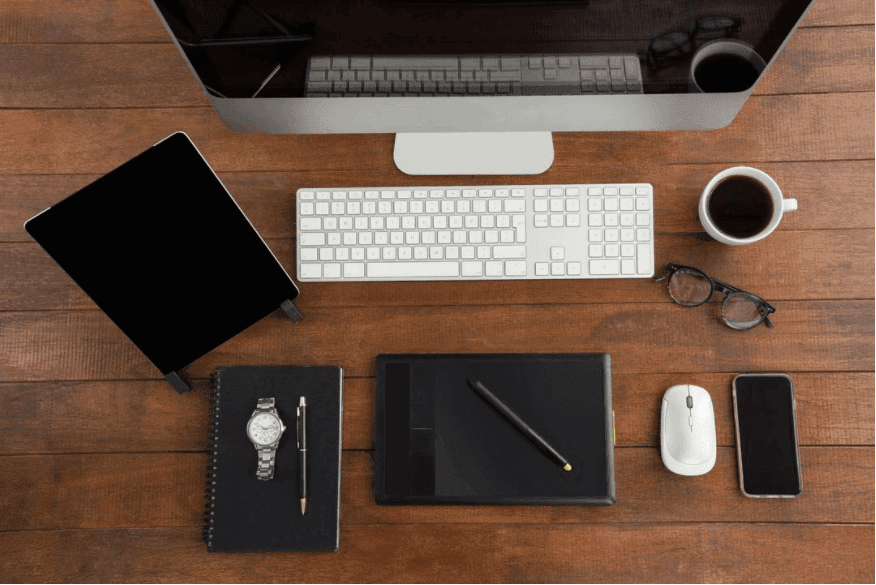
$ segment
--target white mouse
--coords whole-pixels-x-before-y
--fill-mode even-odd
[[[674,473],[687,476],[694,476],[706,474],[713,468],[716,460],[716,436],[713,406],[709,393],[701,387],[683,384],[674,386],[668,389],[663,396],[661,418],[661,454],[664,465]]]

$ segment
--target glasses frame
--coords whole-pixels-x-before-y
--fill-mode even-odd
[[[686,29],[666,32],[650,40],[646,56],[646,60],[651,67],[660,68],[687,57],[705,43],[716,39],[736,37],[740,29],[744,24],[744,19],[739,17],[719,16],[707,16],[690,20]],[[671,46],[659,50],[655,45],[659,41],[668,42]],[[722,21],[727,21],[725,25],[717,24]]]
[[[660,276],[655,278],[655,282],[666,280],[668,294],[676,304],[689,307],[696,307],[707,303],[717,290],[725,295],[722,305],[721,315],[722,319],[727,326],[735,330],[746,330],[751,329],[763,323],[770,328],[775,327],[768,315],[775,313],[776,309],[764,299],[752,293],[748,292],[726,283],[713,279],[698,269],[686,266],[669,263],[664,269]],[[673,275],[680,270],[699,275],[710,283],[711,289],[708,296],[702,301],[695,303],[684,303],[675,298],[669,290],[669,283]],[[732,325],[725,316],[725,312],[728,301],[734,294],[738,294],[754,302],[761,316],[759,320],[749,327],[740,327]]]

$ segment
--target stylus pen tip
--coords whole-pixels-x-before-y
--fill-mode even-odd
[[[565,470],[567,471],[571,471],[572,468],[570,464],[566,464],[564,467]]]

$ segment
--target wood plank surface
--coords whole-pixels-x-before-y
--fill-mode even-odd
[[[61,7],[48,0],[0,1],[0,233],[0,581],[201,582],[874,582],[874,323],[876,199],[874,195],[874,10],[870,0],[818,0],[731,125],[714,131],[555,134],[556,163],[538,177],[407,177],[392,162],[393,135],[240,135],[228,131],[203,94],[148,0],[85,0]],[[719,302],[689,309],[672,304],[662,283],[632,281],[304,284],[298,300],[305,321],[294,324],[276,312],[188,367],[195,391],[178,396],[138,350],[24,232],[23,222],[179,129],[188,133],[290,274],[295,263],[294,193],[302,187],[650,182],[655,190],[656,264],[685,263],[774,302],[776,328],[737,332],[721,324]],[[374,358],[381,353],[604,352],[611,353],[618,502],[613,507],[382,507],[374,504]],[[201,538],[212,372],[217,365],[339,365],[345,368],[340,553],[209,555]],[[740,372],[787,372],[794,379],[804,492],[792,500],[749,499],[739,491],[731,398],[732,379]],[[762,168],[801,206],[784,217],[776,233],[754,246],[726,247],[707,238],[696,214],[702,187],[718,172],[736,164]],[[705,477],[680,477],[664,468],[659,453],[659,415],[662,393],[678,382],[708,389],[715,406],[718,460]],[[636,28],[645,39],[655,17]],[[650,10],[661,10],[660,0],[642,0]]]
[[[742,161],[731,163],[758,167],[775,178],[786,197],[798,198],[800,209],[784,216],[777,230],[874,228],[874,162],[869,160],[856,161],[761,163]],[[608,165],[587,163],[572,167],[552,169],[535,178],[507,178],[511,184],[527,184],[534,181],[552,184],[613,182],[619,180],[652,183],[655,189],[655,230],[659,233],[686,232],[704,232],[697,215],[697,205],[703,189],[712,177],[730,164],[663,165],[641,161],[631,165],[620,165],[615,161]],[[294,237],[294,195],[299,188],[312,187],[410,186],[411,179],[396,171],[303,171],[299,172],[219,172],[220,179],[264,238],[273,239]],[[22,227],[26,220],[97,179],[95,174],[7,175],[0,182],[0,242],[33,242]],[[480,179],[473,177],[435,177],[428,180],[443,185],[477,184]],[[841,203],[837,204],[834,193],[841,197]]]
[[[183,58],[173,44],[0,44],[0,77],[3,89],[0,93],[0,108],[105,108],[188,107],[209,105],[207,98]],[[873,26],[850,26],[804,29],[792,36],[779,58],[755,89],[755,95],[794,93],[852,92],[871,91],[874,81]]]
[[[198,528],[175,528],[13,532],[0,534],[0,545],[7,553],[0,557],[0,575],[12,575],[28,581],[93,581],[136,582],[165,580],[227,582],[265,582],[282,575],[284,580],[306,575],[310,582],[621,582],[797,582],[828,583],[873,581],[874,552],[870,544],[874,536],[873,526],[758,524],[704,524],[586,525],[443,525],[349,526],[341,529],[341,553],[208,555]],[[47,558],[46,550],[61,551]]]
[[[760,327],[741,333],[727,327],[720,321],[717,304],[712,303],[694,310],[667,302],[662,303],[508,306],[361,308],[349,309],[313,308],[306,311],[302,322],[293,324],[279,314],[264,319],[188,367],[191,377],[207,377],[219,365],[271,365],[295,362],[299,365],[343,365],[347,376],[373,376],[375,356],[382,353],[611,353],[615,373],[662,373],[708,371],[861,371],[874,369],[874,314],[872,301],[800,301],[776,302],[775,329]],[[119,379],[155,378],[158,372],[104,314],[95,311],[0,313],[0,381]]]
[[[374,464],[372,451],[347,452],[342,456],[341,511],[345,526],[362,524],[533,523],[766,522],[790,522],[873,523],[875,506],[867,496],[874,492],[873,447],[802,447],[800,456],[805,488],[799,497],[778,502],[745,497],[739,489],[735,448],[719,447],[715,467],[708,475],[691,478],[679,476],[664,468],[658,448],[618,448],[615,453],[618,502],[613,507],[581,506],[377,506],[373,490]],[[0,479],[0,508],[7,510],[0,519],[0,531],[179,526],[202,526],[207,497],[205,487],[209,453],[109,454],[18,456],[0,457],[5,473]],[[838,475],[843,477],[841,484],[834,481]]]
[[[0,384],[0,455],[16,454],[197,451],[210,449],[208,432],[211,387],[208,379],[193,380],[194,393],[177,395],[161,380],[73,382],[25,382]],[[805,446],[874,446],[874,408],[873,377],[871,373],[793,372],[797,410],[799,442]],[[680,383],[692,383],[708,390],[714,403],[718,446],[731,447],[735,444],[730,388],[736,373],[679,373],[675,374],[614,374],[612,381],[617,445],[624,446],[659,446],[659,406],[662,395],[670,386]],[[374,378],[347,378],[344,385],[343,448],[349,450],[365,450],[374,448]],[[21,426],[25,420],[41,421],[37,425]]]
[[[49,0],[5,0],[0,6],[0,43],[171,43],[169,35],[148,0],[115,0],[110,4],[100,0],[81,0],[68,10],[57,10],[57,4]],[[875,23],[872,3],[867,0],[817,0],[801,24],[801,28],[814,27],[871,24]]]
[[[0,135],[0,174],[39,174],[106,173],[178,129],[187,132],[216,172],[243,170],[249,171],[336,170],[392,170],[392,134],[336,135],[236,135],[224,128],[211,108],[174,108],[170,109],[0,110],[0,126],[16,127],[17,133]],[[751,97],[730,126],[712,131],[559,133],[554,137],[556,169],[573,166],[585,155],[589,163],[617,165],[619,160],[647,160],[663,164],[850,160],[871,159],[875,156],[872,135],[874,113],[871,93],[841,93]],[[480,177],[478,185],[496,182],[488,177]]]
[[[757,294],[770,301],[873,298],[875,276],[868,271],[876,259],[869,230],[819,230],[798,232],[783,231],[770,236],[768,242],[734,250],[698,232],[683,234],[657,234],[655,240],[657,275],[670,262],[700,268],[713,277]],[[620,295],[629,302],[660,302],[669,298],[664,285],[645,279],[638,281],[597,280],[571,281],[510,281],[387,283],[299,283],[302,293],[296,303],[302,309],[318,306],[384,306],[409,304],[412,297],[422,306],[484,304],[484,299],[509,304],[576,303],[614,303]],[[37,310],[98,309],[95,305],[37,244],[0,244],[0,264],[10,268],[0,276],[0,310]],[[295,275],[294,240],[267,240],[268,245],[289,274]],[[784,274],[806,271],[808,282],[805,286],[785,278]],[[764,266],[769,267],[767,276],[761,274]]]

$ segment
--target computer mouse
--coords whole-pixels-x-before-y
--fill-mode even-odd
[[[681,384],[669,388],[664,395],[662,403],[661,422],[661,454],[664,465],[674,473],[687,476],[703,475],[712,469],[716,460],[716,435],[713,405],[709,393],[703,388],[693,385]]]

